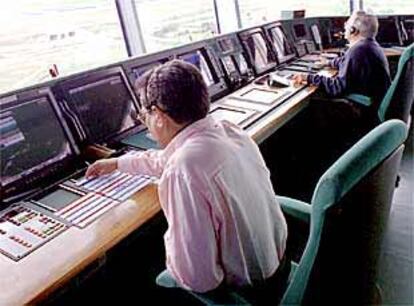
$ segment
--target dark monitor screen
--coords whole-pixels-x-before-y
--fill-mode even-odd
[[[52,93],[49,88],[42,88],[0,98],[0,127],[1,185],[5,186],[26,176],[37,173],[40,170],[74,155],[74,151],[66,127],[63,122],[58,116],[59,112],[56,107]]]
[[[61,102],[64,109],[73,122],[79,132],[81,137],[81,141],[87,144],[99,143],[107,141],[140,124],[137,118],[138,103],[124,75],[118,68],[101,71],[91,74],[87,74],[72,80],[64,81],[60,86],[65,101]]]
[[[376,39],[380,44],[389,45],[400,45],[400,38],[398,29],[396,21],[392,18],[388,19],[389,18],[379,18],[379,24],[378,33],[376,37]]]
[[[401,20],[400,21],[401,28],[402,30],[402,34],[401,32],[404,42],[405,40],[405,45],[408,45],[414,42],[414,16],[410,17],[407,17]]]
[[[293,13],[293,18],[304,18],[305,16],[305,10],[294,10]]]
[[[279,62],[280,63],[282,63],[286,61],[296,54],[294,50],[291,46],[281,26],[277,26],[269,29],[269,35],[273,45],[275,48]]]
[[[212,73],[204,56],[200,50],[198,50],[193,52],[184,54],[183,55],[179,55],[178,58],[182,60],[192,64],[196,66],[200,71],[204,80],[208,87],[215,84],[216,83],[214,79],[213,73]]]
[[[224,68],[228,75],[230,75],[236,72],[240,73],[240,75],[244,75],[248,73],[248,68],[243,52],[242,47],[239,42],[237,36],[231,36],[227,37],[223,37],[218,39],[216,44],[217,46],[216,50],[224,67]]]
[[[304,24],[302,23],[297,23],[299,24],[293,24],[294,34],[297,40],[298,39],[306,38],[307,34],[306,28]]]
[[[261,73],[267,70],[276,66],[276,63],[266,44],[264,37],[262,32],[254,32],[250,35],[243,35],[242,38],[243,43],[245,46],[251,62],[255,69],[257,73]]]

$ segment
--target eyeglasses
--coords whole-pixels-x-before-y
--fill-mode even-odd
[[[142,107],[139,111],[137,115],[137,118],[144,124],[145,124],[147,115],[148,113],[152,112],[152,106],[149,107],[151,108],[143,107]]]
[[[150,105],[141,107],[137,115],[138,119],[144,124],[146,124],[146,121],[147,115],[153,111],[154,111],[154,109],[153,107],[157,108],[158,110],[162,112],[166,112],[166,111],[155,103],[151,103]]]

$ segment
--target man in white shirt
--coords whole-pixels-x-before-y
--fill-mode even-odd
[[[227,121],[218,122],[208,115],[210,103],[206,86],[196,66],[176,60],[164,64],[147,72],[135,85],[142,105],[140,117],[162,148],[161,150],[148,150],[132,157],[122,157],[98,161],[88,168],[87,176],[101,175],[118,169],[125,172],[159,176],[158,194],[161,206],[168,222],[168,229],[164,237],[166,252],[166,270],[156,279],[159,285],[169,287],[177,286],[201,293],[210,291],[222,285],[240,287],[262,284],[276,273],[284,255],[287,236],[287,226],[270,181],[270,174],[256,144],[243,130]]]

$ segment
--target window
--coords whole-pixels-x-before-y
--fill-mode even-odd
[[[60,75],[64,75],[117,61],[127,57],[126,50],[114,0],[14,0],[3,3],[0,13],[0,65],[1,69],[0,78],[0,93],[23,87],[50,79],[49,69],[55,64]]]
[[[265,23],[281,19],[282,11],[293,10],[298,10],[305,9],[305,17],[320,16],[334,16],[349,15],[349,6],[350,8],[349,0],[326,1],[316,0],[287,0],[278,2],[273,0],[239,0],[240,13],[243,27],[248,27]]]
[[[369,12],[380,15],[391,15],[402,14],[400,15],[414,14],[414,5],[412,0],[384,0],[380,1],[374,0],[363,0],[363,9]]]
[[[216,21],[213,0],[182,0],[178,1],[170,0],[135,0],[135,4],[144,40],[145,47],[147,52],[153,52],[165,49],[210,37],[217,33]]]

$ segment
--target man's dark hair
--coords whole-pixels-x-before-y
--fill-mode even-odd
[[[154,105],[158,107],[172,118],[176,122],[180,124],[185,123],[191,123],[203,118],[208,114],[210,103],[207,87],[198,68],[193,65],[180,60],[173,60],[147,71],[143,76],[138,79],[135,85],[135,89],[138,95],[142,107],[149,109]]]

